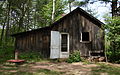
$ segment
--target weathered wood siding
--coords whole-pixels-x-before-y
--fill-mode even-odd
[[[50,48],[49,50],[50,46],[50,42],[49,44],[50,40],[50,36],[49,38],[50,34],[50,31],[44,30],[40,31],[38,31],[27,33],[23,35],[17,36],[16,39],[16,49],[20,51],[21,52],[25,52],[34,51],[38,52],[44,56],[45,57],[49,57],[50,55]]]
[[[75,13],[74,15],[74,13],[70,15],[64,18],[65,19],[61,21],[55,25],[54,26],[52,30],[60,31],[61,33],[64,32],[69,33],[69,36],[70,40],[69,38],[70,44],[70,50],[71,54],[74,50],[80,50],[81,54],[81,56],[89,56],[89,51],[93,51],[96,50],[94,51],[104,50],[104,37],[103,30],[94,23],[84,15],[79,13]],[[81,38],[81,32],[89,32],[90,36],[90,42],[80,42]]]

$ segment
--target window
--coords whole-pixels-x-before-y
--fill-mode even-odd
[[[89,32],[82,32],[81,37],[81,41],[90,41]]]
[[[63,52],[67,52],[68,46],[68,34],[61,34],[61,51]]]

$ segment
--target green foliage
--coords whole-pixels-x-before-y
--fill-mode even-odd
[[[67,60],[68,63],[77,62],[81,61],[80,52],[81,51],[76,51],[72,53]]]
[[[120,17],[115,17],[113,18],[108,18],[106,21],[107,24],[105,25],[105,29],[107,29],[108,33],[107,32],[108,40],[113,41],[117,41],[115,42],[120,41]]]
[[[116,67],[104,64],[97,64],[100,66],[96,67],[93,67],[92,70],[92,75],[99,75],[101,73],[107,73],[107,75],[120,75],[120,67]]]
[[[6,61],[10,59],[14,59],[14,47],[10,46],[5,46],[7,47],[0,47],[0,63],[6,62]]]
[[[1,61],[5,59],[5,60],[9,59],[9,54],[13,54],[12,56],[14,56],[14,52],[13,50],[11,53],[11,49],[9,53],[8,49],[9,51],[9,48],[4,48],[6,45],[9,46],[13,46],[14,40],[10,35],[12,34],[21,32],[26,31],[32,29],[39,28],[50,25],[51,23],[52,7],[52,0],[9,0],[5,2],[3,3],[5,4],[0,5],[0,26],[4,27],[2,28],[4,29],[0,29],[0,36],[1,34],[0,41],[0,45],[2,48],[0,48],[0,55],[1,53],[0,57],[4,57],[3,56],[5,53],[7,57],[0,59]],[[64,5],[64,0],[56,0],[56,4],[55,9],[56,7],[55,14],[55,20],[59,19],[61,15],[62,14],[64,13],[65,3]],[[23,53],[23,54],[21,53],[20,57],[21,59],[32,60],[32,59],[37,60],[41,58],[40,54],[31,52],[32,53]],[[6,5],[7,6],[3,8],[4,5]]]
[[[105,25],[106,33],[106,37],[107,45],[109,45],[109,47],[107,46],[106,45],[107,49],[108,60],[112,62],[117,62],[117,64],[120,60],[119,55],[120,57],[120,17],[114,17],[112,18],[107,18],[106,21],[107,24]]]
[[[113,51],[114,50],[109,49],[108,48],[107,55],[109,62],[118,63],[120,63],[120,50],[116,50],[115,54]]]
[[[48,3],[44,5],[43,6],[40,11],[35,11],[38,12],[37,15],[40,16],[40,17],[41,18],[36,20],[40,20],[42,21],[37,21],[40,25],[44,25],[42,27],[50,25],[52,22],[51,18],[52,16],[52,5],[53,7],[52,3],[54,3],[52,1],[48,1]],[[59,19],[64,12],[66,3],[62,0],[56,0],[55,9],[55,21]]]
[[[20,53],[18,57],[19,59],[23,59],[27,61],[40,61],[42,59],[42,55],[40,53],[36,52],[23,52],[25,53]]]
[[[0,38],[0,44],[1,44],[12,42],[10,41],[14,39],[11,39],[9,35],[21,32],[27,31],[33,29],[41,28],[42,27],[49,26],[51,23],[52,7],[52,0],[8,0],[4,2],[0,2],[0,29],[2,29],[2,32],[0,32],[1,37]],[[65,8],[65,1],[63,0],[56,0],[55,9],[55,21],[59,19],[64,12]]]

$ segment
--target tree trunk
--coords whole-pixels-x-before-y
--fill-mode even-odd
[[[34,22],[34,26],[37,26],[37,19],[36,16],[37,17],[36,13],[38,12],[35,10],[35,16]]]
[[[117,10],[116,12],[117,6],[117,1],[119,0],[112,0],[112,6],[111,4],[112,10],[112,17],[117,16]]]
[[[69,10],[71,13],[71,2],[69,0]]]
[[[5,22],[4,23],[4,24],[2,28],[1,36],[0,41],[0,45],[2,45],[4,34]]]
[[[19,25],[18,32],[21,32],[24,26],[23,24],[25,13],[25,4],[23,4],[23,6],[21,10],[22,13],[19,21]]]
[[[9,27],[10,14],[10,4],[8,4],[8,8],[7,15],[7,23],[5,36],[5,42],[9,41],[7,40],[9,35],[9,29],[10,25]]]
[[[53,6],[52,17],[52,24],[54,22],[55,12],[55,0],[53,0]]]
[[[29,12],[30,9],[28,5],[27,12],[27,17],[28,21],[27,19],[27,25],[25,25],[25,30],[26,32],[29,28],[30,24],[30,10]],[[35,28],[35,25],[32,26]]]

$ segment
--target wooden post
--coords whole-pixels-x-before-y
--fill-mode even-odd
[[[15,53],[15,60],[18,60],[18,50],[16,50]]]

